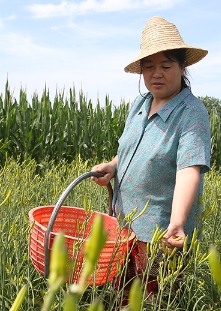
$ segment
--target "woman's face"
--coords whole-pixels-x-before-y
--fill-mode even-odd
[[[163,52],[158,53],[154,54],[143,59],[142,67],[142,71],[146,88],[152,93],[154,98],[157,99],[167,101],[171,99],[179,93],[181,89],[181,76],[183,75],[185,67],[180,65],[176,60],[172,61],[165,56]]]

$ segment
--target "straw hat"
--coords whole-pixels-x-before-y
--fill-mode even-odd
[[[143,30],[142,34],[141,43],[141,49],[140,53],[137,58],[127,65],[124,69],[127,72],[140,74],[141,72],[140,60],[143,58],[159,52],[176,49],[185,48],[186,50],[186,66],[189,66],[199,61],[207,55],[208,51],[197,47],[190,46],[184,43],[182,38],[176,26],[170,22],[160,17],[156,16],[150,19],[147,23]]]

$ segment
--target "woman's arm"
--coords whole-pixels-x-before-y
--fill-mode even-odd
[[[178,171],[176,175],[176,182],[174,192],[170,222],[168,227],[168,231],[164,237],[163,241],[167,246],[171,248],[178,247],[182,247],[184,242],[185,237],[184,228],[188,215],[196,197],[196,194],[199,186],[200,180],[200,166],[196,165],[197,166],[191,166]],[[181,240],[173,240],[177,238]]]

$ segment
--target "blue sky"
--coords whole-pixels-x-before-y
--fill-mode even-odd
[[[8,77],[10,89],[17,99],[21,87],[26,90],[29,101],[35,91],[40,97],[45,86],[49,89],[50,96],[53,101],[56,90],[60,93],[63,89],[68,98],[68,89],[74,87],[78,93],[82,89],[85,95],[95,103],[97,98],[103,103],[107,94],[116,106],[121,100],[132,101],[137,96],[139,75],[124,73],[124,67],[139,54],[139,50],[142,30],[149,18],[156,15],[160,16],[176,24],[186,44],[209,49],[208,55],[199,63],[189,67],[190,79],[193,93],[197,96],[211,96],[221,99],[221,1],[217,0],[117,0],[79,0],[75,1],[51,0],[0,0],[0,93],[4,93],[5,84]],[[143,84],[140,90],[145,91]]]

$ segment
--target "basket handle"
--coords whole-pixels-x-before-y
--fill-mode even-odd
[[[73,181],[69,185],[64,191],[59,198],[54,208],[50,218],[49,221],[45,236],[44,253],[44,275],[47,279],[49,273],[50,253],[48,245],[49,245],[49,240],[52,229],[59,210],[65,200],[70,192],[72,191],[75,186],[85,179],[93,176],[96,177],[102,177],[105,175],[102,173],[94,172],[90,171],[92,172],[88,172],[81,175]],[[109,181],[107,187],[109,195],[109,214],[111,217],[113,213],[112,209],[112,206],[113,190],[111,185]]]

